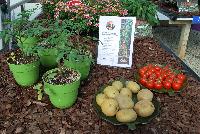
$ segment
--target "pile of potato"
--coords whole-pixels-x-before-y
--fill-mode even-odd
[[[120,122],[125,122],[123,123],[132,122],[136,120],[138,116],[143,117],[147,117],[153,114],[155,108],[152,102],[153,97],[153,93],[149,90],[147,89],[140,89],[140,87],[136,82],[132,81],[126,81],[125,87],[124,87],[122,82],[120,81],[116,81],[112,82],[112,85],[105,87],[105,88],[102,93],[97,94],[96,99],[97,104],[101,107],[102,112],[107,116],[116,116],[116,119]],[[138,101],[135,105],[132,99],[132,93],[137,94],[137,99]]]

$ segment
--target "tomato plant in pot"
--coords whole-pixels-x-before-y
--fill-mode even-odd
[[[80,80],[81,74],[77,71],[67,67],[63,66],[61,58],[62,60],[63,56],[65,52],[65,51],[69,51],[70,42],[69,39],[72,35],[71,31],[70,31],[66,29],[60,32],[60,33],[53,38],[51,38],[50,43],[54,42],[55,45],[53,46],[55,50],[56,50],[58,54],[56,56],[56,62],[58,63],[58,67],[50,70],[45,73],[42,78],[43,80],[43,85],[45,93],[48,95],[51,102],[55,107],[62,109],[71,107],[75,102],[77,98],[79,85],[80,85]],[[59,19],[54,21],[59,25],[64,25],[66,26],[69,22],[68,20],[64,21],[67,23],[59,23]],[[40,49],[40,46],[36,48]],[[36,86],[36,88],[38,87],[40,86]]]
[[[9,66],[10,71],[12,72],[13,76],[18,84],[22,86],[29,86],[33,84],[38,81],[39,75],[39,59],[37,55],[34,50],[35,41],[31,43],[29,42],[30,37],[32,41],[33,37],[32,38],[33,33],[30,29],[30,27],[34,26],[35,21],[30,21],[29,18],[30,16],[33,12],[33,10],[29,10],[23,12],[19,14],[19,18],[12,20],[13,21],[8,20],[4,23],[8,25],[12,28],[5,29],[1,31],[0,36],[4,41],[5,43],[9,43],[13,38],[17,39],[17,46],[20,48],[15,51],[11,52],[7,60],[7,62]],[[29,40],[28,42],[27,44],[27,40]]]
[[[86,45],[85,47],[82,43],[80,46],[76,46],[75,48],[73,47],[69,50],[71,51],[65,51],[64,58],[64,66],[75,69],[76,70],[78,70],[81,74],[81,80],[83,80],[87,78],[89,74],[90,69],[93,59],[92,60],[92,55],[88,49],[86,49]]]
[[[63,23],[63,25],[60,25],[58,20],[46,19],[41,19],[37,21],[37,27],[32,28],[33,31],[35,31],[34,35],[38,37],[39,37],[38,42],[39,42],[35,48],[38,53],[42,66],[49,68],[53,68],[57,66],[57,62],[56,60],[58,53],[57,49],[56,48],[59,44],[60,41],[64,41],[61,38],[60,33],[62,36],[66,33],[67,35],[68,31]]]
[[[80,78],[81,76],[79,72],[72,69],[61,66],[58,68],[57,68],[47,71],[43,76],[44,90],[46,94],[48,94],[50,100],[53,105],[58,108],[62,109],[71,107],[75,102],[77,98],[79,85],[80,85]]]
[[[89,39],[91,42],[91,37],[84,37],[80,35],[81,32],[84,27],[84,23],[73,23],[73,25],[71,28],[73,34],[70,39],[69,47],[70,49],[64,52],[64,66],[78,70],[81,74],[81,80],[83,80],[87,78],[89,74],[90,68],[93,60],[92,55],[88,48],[87,47],[87,43]]]

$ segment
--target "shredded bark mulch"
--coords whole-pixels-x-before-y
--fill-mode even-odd
[[[117,68],[98,65],[95,64],[91,69],[90,77],[80,86],[77,102],[69,109],[60,110],[53,107],[50,102],[47,95],[45,95],[42,101],[37,101],[37,92],[32,88],[34,87],[23,88],[17,85],[8,69],[8,67],[4,59],[6,59],[5,53],[0,54],[0,96],[0,133],[12,134],[15,133],[24,133],[22,134],[30,133],[39,134],[43,133],[50,134],[86,134],[93,133],[122,134],[120,133],[127,134],[131,133],[140,134],[162,134],[189,133],[200,134],[200,83],[197,79],[188,73],[187,75],[188,83],[182,94],[177,94],[174,96],[169,96],[166,94],[154,94],[161,105],[160,115],[148,124],[144,125],[138,125],[136,130],[130,131],[127,126],[115,126],[99,118],[92,105],[95,93],[100,86],[117,77],[123,77],[127,79],[133,79],[134,73],[138,70],[136,64],[142,64],[156,62],[159,64],[164,64],[168,63],[172,65],[177,69],[183,69],[181,62],[175,58],[169,53],[164,50],[157,42],[150,38],[141,40],[137,39],[134,44],[133,65],[131,69]],[[95,44],[91,44],[91,48],[93,52],[96,56],[96,48]]]

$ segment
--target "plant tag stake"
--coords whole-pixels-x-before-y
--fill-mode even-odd
[[[198,12],[199,11],[198,4],[198,0],[178,0],[177,4],[178,8],[178,11],[181,12]]]
[[[133,47],[134,35],[135,31],[136,17],[126,17],[108,16],[100,16],[99,25],[99,42],[98,51],[97,64],[113,66],[120,67],[126,67],[130,68],[132,65],[132,59]]]

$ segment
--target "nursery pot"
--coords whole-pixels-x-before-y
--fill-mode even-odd
[[[62,109],[71,107],[75,102],[77,98],[78,93],[78,89],[80,85],[80,73],[77,71],[76,71],[79,75],[79,76],[74,82],[66,84],[58,85],[50,83],[49,84],[46,80],[48,77],[50,75],[56,71],[57,69],[58,68],[47,71],[43,76],[44,88],[45,93],[49,95],[49,98],[52,104],[56,107]]]
[[[89,74],[91,62],[85,61],[81,62],[77,61],[73,61],[65,59],[64,62],[64,66],[74,69],[80,72],[81,76],[81,80],[83,80],[87,78]]]
[[[39,50],[38,49],[38,54],[40,58],[40,63],[41,61],[42,66],[52,68],[57,66],[57,61],[56,63],[57,55],[57,50],[54,48],[47,48]]]
[[[32,63],[24,64],[14,64],[8,63],[10,71],[12,72],[13,76],[15,79],[17,83],[18,84],[22,86],[30,86],[37,82],[37,81],[39,77],[39,60],[33,62]]]

